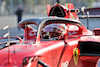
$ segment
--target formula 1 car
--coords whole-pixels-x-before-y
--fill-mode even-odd
[[[97,66],[97,63],[99,59],[100,55],[100,47],[99,49],[100,43],[100,29],[98,28],[96,28],[92,31],[88,30],[79,20],[78,16],[77,15],[78,10],[74,9],[74,8],[73,4],[60,5],[59,2],[50,8],[50,5],[47,6],[47,9],[48,17],[44,17],[28,19],[21,21],[20,21],[19,25],[23,30],[24,28],[24,41],[22,41],[18,43],[8,47],[1,50],[0,51],[0,67],[93,67]]]

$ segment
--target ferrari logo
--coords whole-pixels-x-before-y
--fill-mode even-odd
[[[75,65],[77,65],[78,61],[78,48],[75,48],[73,51],[73,57]]]

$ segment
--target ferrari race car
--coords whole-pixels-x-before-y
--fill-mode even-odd
[[[0,50],[0,66],[3,67],[17,66],[20,67],[32,67],[41,66],[62,67],[67,67],[65,66],[72,67],[76,67],[74,66],[83,67],[81,66],[90,67],[88,66],[94,67],[96,64],[100,54],[99,49],[99,36],[97,37],[90,31],[86,29],[86,28],[80,21],[74,20],[67,18],[60,18],[56,17],[52,18],[53,17],[49,17],[45,18],[40,18],[28,19],[20,22],[19,25],[19,26],[25,30],[25,34],[28,34],[26,35],[25,36],[25,41],[23,41],[9,47],[9,51],[8,48],[3,48],[5,49]],[[37,30],[33,31],[35,30],[29,26],[35,27],[37,26],[38,27]],[[97,29],[93,30],[97,33]],[[33,23],[33,26],[32,25]],[[48,28],[50,29],[47,29]],[[64,30],[61,30],[62,29]]]
[[[76,13],[78,11],[74,9],[74,8],[72,4],[66,4],[66,6],[63,6],[58,3],[59,4],[54,5],[50,10],[48,5],[48,12],[47,12],[49,17],[44,17],[28,19],[21,21],[20,21],[19,25],[23,30],[24,28],[24,40],[10,46],[11,45],[7,45],[9,46],[1,50],[0,51],[0,67],[96,67],[97,65],[97,63],[100,57],[100,35],[100,29],[95,29],[92,31],[89,30],[80,22]],[[74,10],[72,10],[73,8]]]

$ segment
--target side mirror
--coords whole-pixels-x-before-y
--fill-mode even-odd
[[[94,28],[93,30],[93,34],[96,36],[100,36],[100,28]]]

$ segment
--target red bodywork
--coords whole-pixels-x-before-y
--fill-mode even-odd
[[[92,32],[93,31],[90,31],[80,22],[78,17],[76,13],[71,12],[72,8],[73,10],[74,8],[73,4],[66,4],[65,6],[57,4],[50,8],[49,4],[48,6],[47,11],[49,17],[43,18],[38,18],[28,19],[20,22],[19,25],[19,26],[25,30],[24,39],[24,41],[20,42],[9,47],[11,49],[5,48],[1,50],[0,51],[0,67],[43,67],[41,66],[48,67],[84,67],[96,67],[97,62],[100,56],[100,52],[98,51],[96,51],[100,49],[99,48],[96,50],[97,47],[99,47],[100,43],[100,37],[98,36],[94,36]],[[50,39],[43,39],[42,30],[44,27],[50,24],[54,24],[52,23],[56,23],[60,24],[62,23],[66,25],[67,29],[65,30],[66,32],[63,37],[63,39],[59,39],[58,37]],[[38,29],[36,30],[27,25],[32,24],[38,26]],[[97,46],[95,46],[93,45],[97,44]],[[86,50],[85,48],[86,46]],[[56,16],[58,17],[55,17]],[[94,52],[91,52],[92,51]]]

